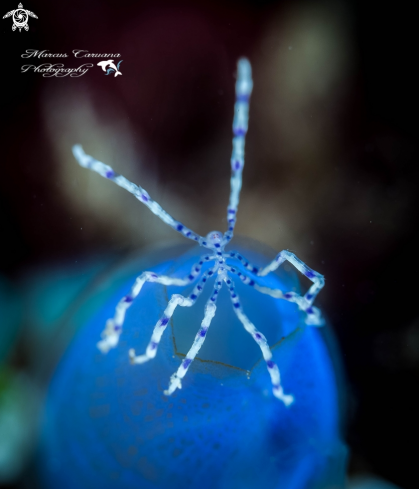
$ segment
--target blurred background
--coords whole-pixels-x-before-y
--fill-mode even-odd
[[[231,139],[236,61],[243,55],[251,60],[254,79],[243,186],[236,233],[264,242],[276,250],[289,249],[328,280],[318,300],[333,326],[342,352],[348,391],[346,438],[350,448],[349,475],[373,474],[406,489],[419,487],[415,447],[419,437],[419,321],[415,283],[417,271],[419,195],[416,47],[416,19],[409,2],[311,1],[136,1],[28,1],[23,5],[39,17],[29,20],[29,32],[11,31],[12,19],[2,19],[3,87],[0,110],[2,147],[0,189],[1,234],[0,273],[0,486],[22,488],[36,438],[37,414],[42,405],[42,383],[37,364],[49,349],[48,330],[97,274],[129,252],[182,239],[123,190],[75,164],[70,147],[77,142],[89,153],[140,185],[176,218],[202,235],[213,229],[225,230],[229,187]],[[35,72],[20,73],[22,64],[50,63],[49,59],[20,58],[27,48],[70,54],[63,64],[74,68],[91,59],[75,60],[70,51],[81,48],[92,53],[120,53],[122,77],[107,76],[96,66],[80,78],[46,78]],[[67,299],[58,304],[53,299],[60,289],[67,290]],[[17,7],[15,0],[2,3],[3,14]]]

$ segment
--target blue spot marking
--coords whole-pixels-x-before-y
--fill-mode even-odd
[[[191,363],[192,361],[193,360],[187,358],[183,360],[182,365],[184,369],[187,369]]]
[[[274,368],[275,364],[273,361],[269,360],[268,362],[267,360],[267,365],[269,369],[270,367],[270,369]]]
[[[236,128],[234,131],[234,135],[240,137],[240,136],[244,136],[246,133],[245,129],[243,128]]]
[[[186,236],[189,237],[192,233],[189,231],[190,232],[186,233]]]
[[[207,280],[207,279],[205,276],[203,279],[203,282],[206,282]]]
[[[310,300],[314,297],[313,296],[312,294],[307,294],[306,298],[308,299],[306,300]]]
[[[240,169],[241,167],[241,165],[239,161],[236,161],[234,167],[234,168],[236,171]]]
[[[161,326],[163,326],[167,325],[168,321],[169,323],[169,318],[167,317],[163,317],[161,320]]]
[[[238,296],[236,294],[232,294],[231,296],[232,298],[236,298]]]
[[[149,199],[148,198],[146,195],[142,194],[141,197],[144,202],[148,202]]]
[[[206,330],[204,329],[203,328],[200,332],[200,336],[203,337],[205,337],[206,333]]]
[[[189,277],[189,280],[193,280],[194,278],[194,276],[193,275],[189,275],[188,279]]]
[[[198,290],[202,290],[202,287],[200,286],[197,287]]]
[[[259,340],[260,339],[263,337],[258,333],[256,333],[255,336],[255,338]]]
[[[197,267],[196,266],[195,271],[199,272],[201,270]]]
[[[127,295],[124,300],[124,302],[129,303],[131,303],[133,301],[133,297],[128,295]]]
[[[191,294],[190,297],[190,299],[195,300],[197,297],[197,295],[193,294]]]
[[[257,273],[258,272],[258,268],[254,267],[253,266],[252,273]]]
[[[236,269],[232,268],[231,267],[231,272],[235,273],[236,271]]]
[[[121,330],[121,326],[119,325],[115,325],[114,328],[115,331],[117,331]]]
[[[206,246],[207,244],[207,242],[203,241],[203,246]]]
[[[180,224],[179,225],[178,224],[176,228],[177,230],[178,231],[182,231],[183,227],[184,226]]]
[[[107,179],[108,178],[113,178],[115,175],[116,174],[112,171],[107,171],[105,175]]]
[[[255,283],[252,279],[249,283],[250,286],[254,286],[255,284]]]
[[[234,307],[237,308],[241,307],[240,306],[239,302],[235,303],[234,302]]]
[[[312,307],[310,307],[306,309],[306,312],[309,314],[314,314],[314,311]]]
[[[236,211],[233,209],[229,209],[229,211],[227,212],[234,214]]]
[[[213,273],[214,272],[210,270],[208,273],[208,274],[210,277]]]
[[[215,246],[217,248],[221,247],[220,246],[220,244],[216,243]]]
[[[157,348],[157,343],[155,342],[153,342],[150,344],[150,348],[154,350],[155,349]]]
[[[233,227],[231,227],[230,226],[229,231],[233,231]]]
[[[236,97],[236,100],[240,102],[247,102],[249,101],[249,97],[251,97],[247,94],[241,94]]]
[[[217,255],[221,256],[223,254],[221,252],[217,252]]]
[[[287,293],[283,296],[287,299],[289,299],[293,297],[293,294],[291,293]]]
[[[311,271],[309,271],[305,273],[306,277],[310,279],[313,278],[315,278],[316,275]]]

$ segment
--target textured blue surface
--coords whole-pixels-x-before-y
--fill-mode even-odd
[[[264,296],[238,282],[237,288],[247,315],[267,337],[281,372],[285,392],[293,394],[296,400],[289,409],[272,396],[268,372],[256,345],[234,316],[226,290],[221,292],[217,312],[198,360],[193,363],[183,382],[183,389],[168,397],[163,395],[171,374],[176,370],[200,324],[205,298],[201,297],[194,310],[187,308],[176,311],[171,327],[163,337],[156,359],[143,365],[130,366],[127,351],[132,346],[140,353],[147,344],[153,327],[163,310],[169,296],[180,288],[147,284],[128,312],[120,345],[103,356],[95,347],[107,318],[112,317],[116,303],[129,289],[134,279],[143,270],[134,262],[122,279],[107,281],[107,301],[96,307],[62,358],[51,383],[45,409],[40,463],[44,486],[53,489],[115,488],[214,488],[227,489],[266,488],[297,489],[341,487],[343,483],[345,451],[339,437],[339,412],[336,379],[331,359],[319,329],[306,328],[296,305]],[[198,256],[195,250],[179,260],[170,259],[148,268],[159,273],[175,272],[179,276],[186,274]],[[291,290],[299,287],[294,273],[283,271],[258,281],[262,284]],[[259,254],[246,252],[247,256],[258,264],[266,262]]]

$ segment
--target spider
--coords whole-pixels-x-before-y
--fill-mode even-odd
[[[136,355],[134,348],[128,351],[131,364],[141,364],[153,359],[156,355],[160,340],[176,308],[193,306],[210,278],[216,277],[212,293],[205,306],[204,317],[192,345],[178,369],[171,377],[168,388],[163,394],[169,395],[182,386],[181,382],[204,342],[213,317],[216,312],[217,297],[223,285],[227,286],[234,311],[244,328],[252,337],[259,347],[271,378],[273,395],[288,406],[294,401],[293,395],[285,394],[281,384],[279,368],[272,359],[272,353],[265,337],[247,317],[240,303],[240,299],[235,290],[233,277],[237,276],[243,283],[264,294],[295,303],[304,314],[306,324],[312,326],[322,326],[324,322],[320,310],[312,305],[314,300],[324,285],[324,277],[310,268],[293,253],[287,250],[281,251],[272,262],[262,268],[257,268],[237,251],[225,251],[226,246],[232,239],[236,222],[244,163],[244,149],[248,123],[249,101],[253,86],[250,61],[242,57],[238,62],[238,71],[235,89],[236,93],[233,124],[233,146],[231,160],[230,196],[227,211],[228,228],[226,232],[213,231],[202,237],[169,215],[157,202],[152,200],[146,190],[118,174],[110,167],[86,154],[79,144],[72,147],[74,156],[80,165],[96,172],[130,192],[164,222],[176,231],[210,251],[201,257],[185,278],[176,278],[145,271],[138,276],[129,293],[122,298],[117,305],[114,317],[108,320],[97,346],[103,354],[118,345],[126,312],[141,290],[145,282],[152,282],[165,285],[184,286],[195,283],[193,291],[187,296],[176,294],[172,295],[163,314],[155,325],[151,338],[144,354]],[[313,282],[305,295],[301,296],[295,292],[287,292],[262,286],[257,283],[257,277],[262,277],[277,269],[286,259],[300,272]],[[208,262],[214,265],[206,271],[202,272],[203,265]],[[234,264],[239,262],[247,270],[244,274]]]

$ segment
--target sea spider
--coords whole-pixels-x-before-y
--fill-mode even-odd
[[[145,282],[154,282],[169,286],[185,286],[197,282],[191,294],[186,297],[180,294],[173,294],[162,316],[156,323],[149,343],[144,354],[136,355],[134,349],[129,349],[129,357],[132,364],[140,364],[155,358],[160,340],[177,306],[186,307],[193,306],[202,292],[206,283],[212,276],[216,277],[213,291],[205,306],[205,311],[201,326],[190,349],[178,369],[171,377],[168,389],[163,392],[170,396],[177,388],[181,388],[181,382],[204,342],[208,329],[215,314],[217,298],[224,282],[228,288],[233,308],[238,318],[248,332],[259,346],[271,378],[273,394],[288,406],[294,401],[293,396],[285,394],[281,385],[279,369],[272,359],[272,353],[265,337],[254,325],[244,313],[234,286],[233,276],[237,275],[242,282],[262,293],[297,304],[298,308],[305,313],[306,325],[321,326],[324,322],[319,309],[311,305],[324,284],[324,276],[311,269],[291,252],[286,250],[281,251],[272,262],[263,268],[257,268],[238,252],[234,251],[225,252],[224,248],[232,240],[237,215],[244,163],[244,153],[245,137],[248,127],[248,117],[249,101],[253,85],[250,62],[243,58],[238,61],[238,70],[233,125],[233,147],[231,161],[231,187],[229,203],[227,210],[228,230],[224,233],[217,231],[212,231],[205,237],[200,236],[172,217],[156,202],[152,200],[146,191],[115,172],[110,166],[104,164],[85,154],[81,146],[76,144],[73,148],[73,153],[79,164],[96,172],[132,193],[138,200],[144,204],[165,223],[184,236],[196,242],[201,246],[210,250],[210,254],[201,256],[200,261],[193,266],[189,275],[184,278],[175,278],[145,271],[136,280],[129,293],[119,301],[113,318],[108,320],[97,347],[104,353],[117,346],[121,334],[126,311],[140,292]],[[286,259],[313,283],[303,297],[294,292],[286,292],[258,285],[256,277],[264,276],[278,268]],[[227,262],[234,259],[240,262],[248,272],[243,273]],[[203,263],[214,262],[214,266],[202,274]]]

